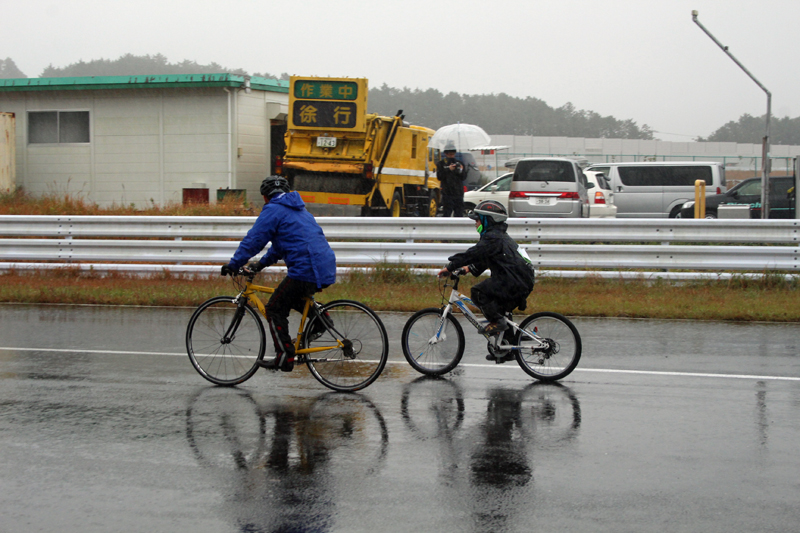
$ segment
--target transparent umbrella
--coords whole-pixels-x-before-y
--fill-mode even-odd
[[[449,141],[453,142],[459,152],[466,151],[472,148],[489,145],[491,141],[490,136],[481,128],[475,125],[459,123],[440,127],[431,138],[429,142],[429,147],[434,148],[443,149]]]

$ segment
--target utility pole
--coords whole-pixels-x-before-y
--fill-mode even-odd
[[[769,218],[769,193],[770,189],[769,178],[771,164],[770,159],[770,130],[771,108],[771,92],[752,75],[729,51],[728,47],[721,44],[698,20],[698,10],[692,10],[692,19],[729,57],[767,94],[766,133],[762,143],[762,170],[761,201],[762,207],[761,218],[765,219]]]

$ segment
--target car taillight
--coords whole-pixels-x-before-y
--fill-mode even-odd
[[[468,189],[466,185],[463,186],[463,191],[466,192],[468,191]]]
[[[363,168],[364,170],[364,174],[365,178],[370,179],[374,179],[373,170],[373,165],[370,163],[366,163]]]
[[[580,199],[579,192],[569,192],[555,193],[547,191],[511,191],[508,198],[525,198],[533,196],[546,196],[562,198],[569,199]]]
[[[595,194],[595,198],[594,203],[597,204],[606,204],[605,197],[602,192],[596,190]]]
[[[716,190],[716,194],[722,194],[721,188],[719,187],[717,187]]]

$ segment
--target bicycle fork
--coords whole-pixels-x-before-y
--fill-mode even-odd
[[[445,323],[448,315],[451,309],[451,305],[449,303],[444,309],[439,319],[439,323],[435,333],[429,340],[428,343],[430,345],[434,345],[440,342],[446,341],[447,336],[444,330]]]
[[[245,299],[239,298],[237,302],[237,308],[234,317],[223,336],[221,340],[221,344],[230,344],[235,338],[235,334],[240,325],[245,312]]]

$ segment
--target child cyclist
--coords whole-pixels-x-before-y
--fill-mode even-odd
[[[221,267],[221,275],[234,274],[271,241],[272,245],[260,260],[247,264],[248,269],[257,272],[283,258],[288,270],[287,275],[277,287],[266,305],[266,314],[276,352],[275,360],[257,361],[260,366],[274,370],[291,371],[294,366],[295,355],[294,346],[288,330],[288,317],[292,308],[302,313],[306,298],[335,282],[336,276],[336,258],[316,220],[305,208],[305,204],[297,192],[290,192],[289,182],[281,176],[269,176],[262,183],[260,190],[265,200],[265,204],[253,227],[249,231],[228,264]],[[321,320],[315,322],[322,331],[325,327]],[[312,337],[319,332],[311,331]]]
[[[529,260],[518,251],[518,245],[507,233],[507,212],[504,206],[497,201],[487,200],[479,203],[467,216],[475,221],[480,238],[478,243],[464,252],[449,257],[449,264],[438,273],[440,277],[448,275],[460,268],[464,271],[477,277],[487,269],[491,269],[491,277],[475,285],[471,291],[471,299],[480,309],[489,323],[480,329],[480,333],[488,335],[496,335],[509,328],[506,322],[505,315],[516,308],[525,310],[527,298],[533,289],[534,281],[534,272]]]

